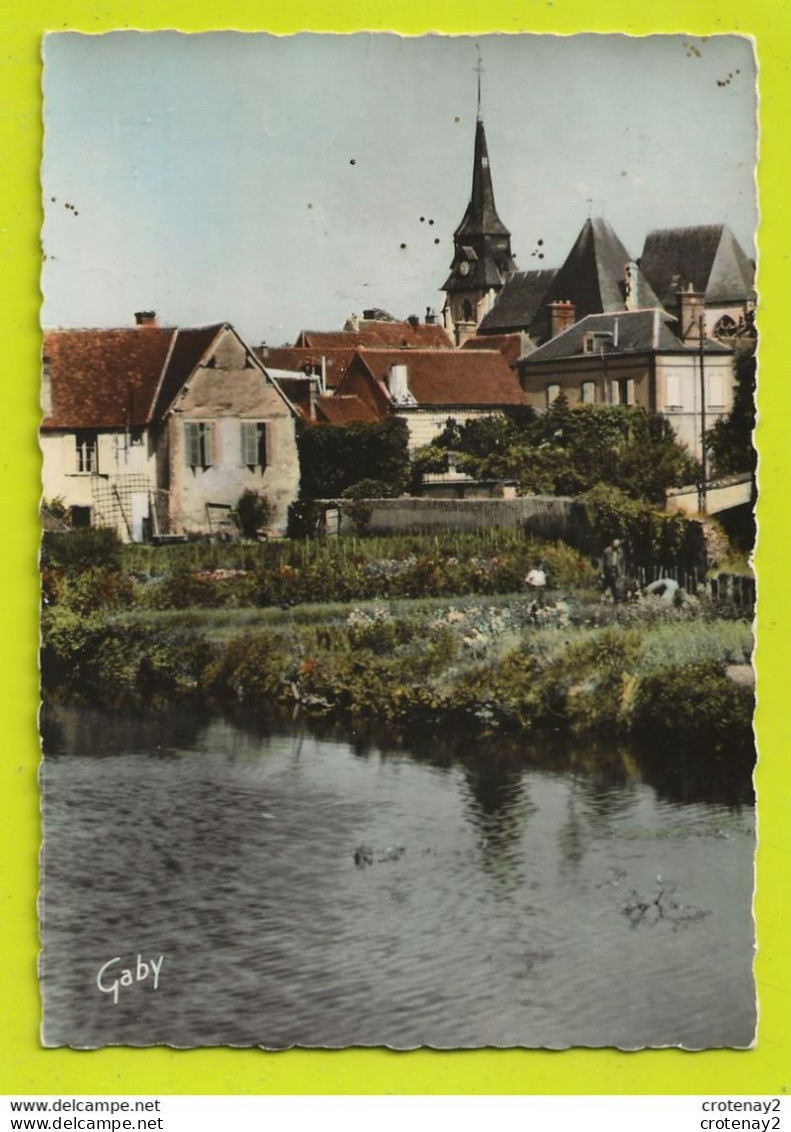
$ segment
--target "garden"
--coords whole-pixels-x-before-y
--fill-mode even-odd
[[[670,747],[751,752],[752,686],[742,678],[752,655],[752,626],[734,610],[713,605],[705,595],[686,597],[679,606],[648,599],[617,606],[602,597],[596,561],[565,545],[529,539],[518,530],[482,530],[436,536],[356,537],[263,543],[187,544],[163,547],[121,546],[109,531],[87,531],[47,537],[43,550],[42,679],[46,694],[128,706],[183,700],[264,715],[285,711],[351,724],[376,721],[397,735],[441,733],[451,726],[470,736],[512,734],[530,728],[606,737],[640,736]],[[524,591],[523,578],[541,560],[548,578],[548,592],[539,600]]]

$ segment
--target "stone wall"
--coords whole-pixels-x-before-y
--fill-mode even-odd
[[[368,531],[379,534],[426,533],[447,529],[464,530],[492,527],[518,527],[530,534],[551,540],[560,539],[580,549],[586,549],[591,533],[584,507],[574,499],[549,496],[530,496],[509,499],[432,499],[409,497],[366,501],[371,513]],[[355,528],[349,516],[341,516],[341,533],[349,532]],[[339,506],[328,501],[327,506]]]

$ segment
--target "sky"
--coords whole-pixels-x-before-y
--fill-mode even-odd
[[[634,258],[652,228],[727,222],[748,255],[754,256],[756,123],[755,66],[751,41],[742,37],[497,35],[478,37],[302,34],[290,37],[225,32],[202,34],[116,32],[103,35],[49,34],[44,41],[44,106],[42,322],[45,327],[130,326],[135,310],[154,309],[163,325],[189,326],[230,321],[250,345],[291,343],[302,329],[339,330],[350,314],[378,306],[401,318],[442,307],[455,230],[469,200],[477,103],[477,66],[481,59],[481,101],[498,213],[510,231],[519,269],[560,266],[588,215],[606,217]]]

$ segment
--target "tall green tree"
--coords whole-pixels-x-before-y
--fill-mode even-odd
[[[398,496],[409,484],[410,466],[408,450],[408,426],[404,420],[395,417],[386,421],[369,424],[353,424],[348,426],[314,425],[303,427],[297,438],[300,463],[300,495],[303,500],[337,498],[362,481],[373,481],[372,493],[388,496]]]
[[[418,453],[418,462],[430,468],[434,454],[452,452],[455,467],[479,479],[514,479],[522,493],[581,494],[601,482],[615,486],[633,498],[661,502],[667,488],[696,481],[696,465],[684,448],[677,443],[670,423],[663,417],[635,407],[578,405],[572,409],[562,393],[546,413],[539,415],[533,412],[475,419],[460,426],[451,419],[440,437]]]
[[[737,353],[735,360],[735,385],[733,406],[728,416],[716,422],[707,433],[707,447],[711,456],[713,473],[723,475],[744,472],[755,473],[757,457],[752,438],[756,418],[755,395],[756,361],[753,350],[744,350]]]

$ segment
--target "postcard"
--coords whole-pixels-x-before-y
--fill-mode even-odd
[[[44,43],[42,458],[42,706],[41,1039],[44,1047],[477,1048],[748,1049],[755,1035],[753,713],[756,284],[756,61],[745,36],[508,35],[456,36],[117,33],[49,33]]]

